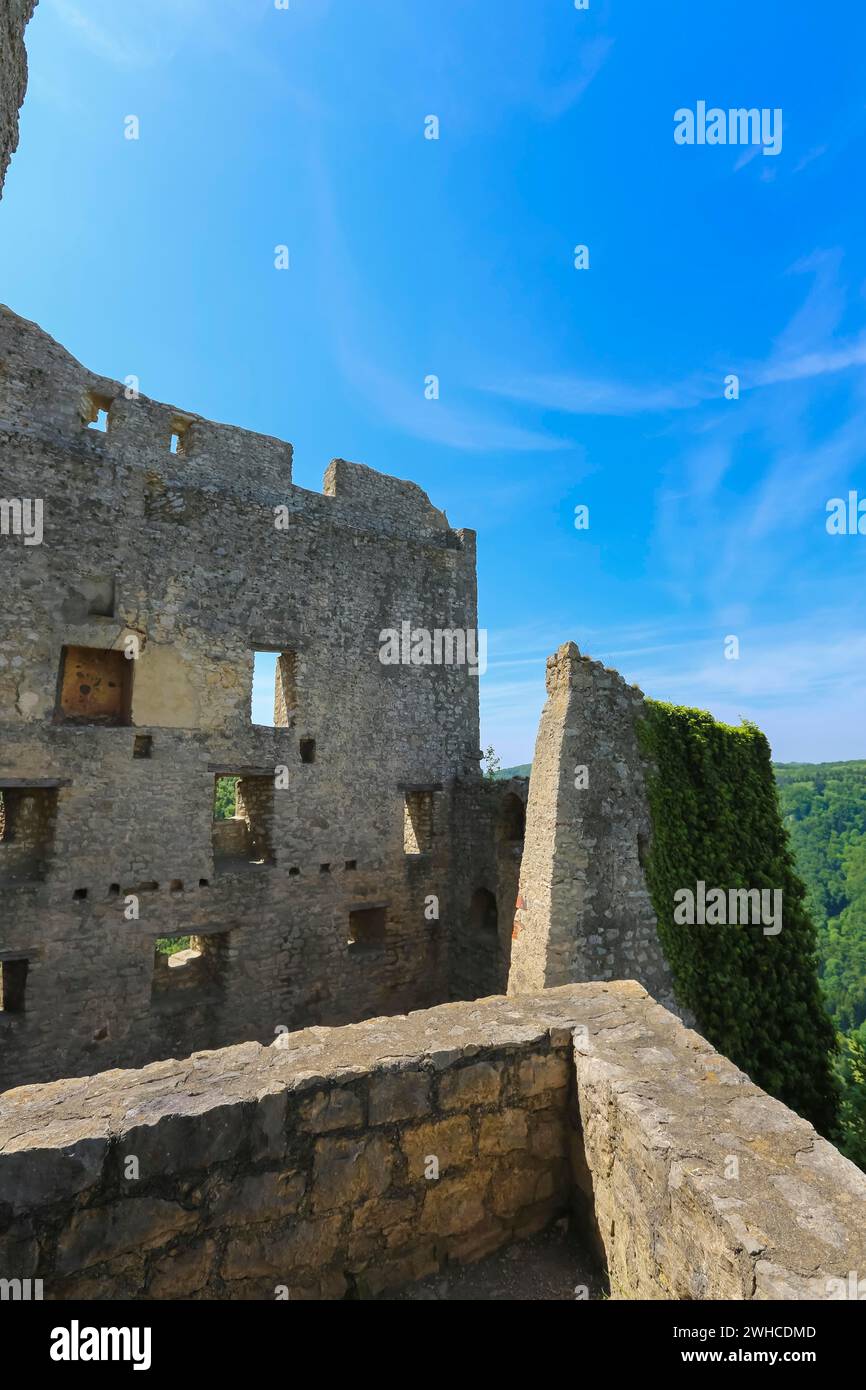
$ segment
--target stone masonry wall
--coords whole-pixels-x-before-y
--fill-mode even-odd
[[[42,500],[44,532],[41,545],[12,532],[0,537],[0,787],[53,788],[52,832],[39,875],[13,875],[14,841],[0,840],[0,958],[28,961],[24,1010],[0,1012],[0,1087],[88,1072],[254,1039],[271,1040],[278,1027],[344,1023],[448,999],[448,952],[469,914],[474,867],[455,852],[457,783],[461,810],[480,795],[477,677],[464,665],[381,664],[379,633],[388,628],[473,629],[476,625],[475,533],[454,530],[418,487],[338,459],[328,467],[322,495],[292,485],[290,445],[127,394],[119,383],[92,375],[40,329],[5,309],[0,312],[0,498]],[[218,934],[227,968],[176,1000],[154,955],[157,936]],[[278,728],[251,723],[251,683],[255,651],[283,653],[275,694]],[[404,850],[404,806],[408,789],[437,788],[434,841],[423,855]],[[250,816],[249,832],[213,828],[214,782],[220,774],[241,776],[239,818]],[[378,944],[349,944],[349,913],[365,907],[385,908],[386,932]],[[77,679],[61,680],[65,651],[73,650]],[[429,895],[439,899],[438,918],[424,915]],[[104,429],[88,427],[101,409]]]
[[[45,1298],[243,1298],[372,1296],[455,1262],[469,1261],[548,1224],[570,1208],[604,1252],[615,1297],[680,1298],[834,1298],[851,1270],[866,1270],[866,1176],[632,982],[572,985],[517,999],[499,997],[334,1029],[316,1028],[285,1036],[267,1049],[255,1043],[127,1071],[15,1089],[0,1097],[0,1278],[43,1278]]]
[[[23,102],[27,83],[27,59],[24,41],[24,32],[35,7],[36,0],[0,0],[0,195],[2,190],[9,161],[18,144],[18,121],[19,109]]]
[[[530,782],[525,841],[514,924],[508,991],[514,995],[568,982],[636,977],[664,1005],[674,1006],[671,976],[657,937],[656,921],[640,860],[650,841],[651,825],[642,764],[635,733],[635,718],[643,705],[643,694],[615,672],[582,656],[574,643],[566,643],[547,661],[547,701],[540,721]]]
[[[570,1207],[571,1192],[566,1123],[573,1001],[514,1008],[502,998],[480,1004],[454,1004],[404,1017],[285,1035],[267,1049],[255,1043],[93,1078],[14,1089],[0,1098],[0,1277],[43,1277],[46,1298],[148,1297],[273,1298],[281,1285],[291,1298],[370,1296],[437,1270],[447,1261],[468,1261],[543,1227]],[[130,1156],[138,1161],[138,1178],[129,1179]]]

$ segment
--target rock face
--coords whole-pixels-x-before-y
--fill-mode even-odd
[[[0,1267],[7,1278],[43,1278],[45,1298],[339,1298],[355,1290],[363,1297],[410,1282],[453,1262],[472,1261],[544,1226],[571,1208],[600,1242],[615,1297],[673,1298],[850,1298],[849,1271],[866,1269],[866,1176],[631,982],[569,986],[515,999],[499,997],[334,1029],[316,1028],[285,1036],[268,1049],[253,1043],[141,1069],[12,1090],[0,1098],[0,1189],[7,1207],[0,1247]]]
[[[672,980],[657,937],[656,921],[640,860],[650,840],[651,826],[642,764],[635,733],[635,718],[644,702],[641,690],[627,684],[618,673],[582,656],[573,642],[561,646],[547,662],[547,701],[541,717],[533,762],[508,984],[508,994],[521,994],[573,981],[608,980],[634,976],[666,1006],[674,1005]]]
[[[7,169],[18,142],[18,113],[24,99],[27,82],[27,59],[24,41],[24,32],[35,7],[36,0],[0,0],[0,191],[1,195]]]
[[[289,444],[192,416],[87,371],[39,328],[4,309],[0,311],[0,496],[42,508],[41,534],[32,545],[4,502],[0,682],[0,791],[5,819],[0,838],[0,966],[15,1007],[0,1009],[0,1087],[179,1055],[315,1023],[337,1024],[504,988],[521,842],[511,836],[505,812],[520,790],[483,782],[479,771],[478,678],[453,636],[477,631],[474,532],[453,530],[419,487],[339,459],[330,464],[321,495],[292,484]],[[383,631],[443,633],[439,660],[383,662]],[[256,652],[275,660],[274,728],[252,722],[251,689]],[[195,936],[196,957],[171,970],[153,948],[157,936]],[[214,822],[215,780],[223,774],[239,776],[236,816]],[[486,893],[487,913],[475,911],[476,893]]]

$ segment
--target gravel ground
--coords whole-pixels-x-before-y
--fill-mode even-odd
[[[566,1230],[565,1222],[559,1222],[549,1230],[528,1240],[517,1242],[472,1265],[455,1265],[438,1274],[430,1276],[398,1292],[382,1296],[390,1301],[419,1300],[475,1301],[573,1300],[577,1297],[600,1299],[603,1295],[602,1282],[592,1260],[573,1240]]]

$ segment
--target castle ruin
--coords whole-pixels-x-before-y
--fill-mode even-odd
[[[641,866],[651,828],[633,726],[641,694],[567,644],[552,657],[532,784],[491,782],[479,773],[478,680],[468,661],[382,661],[383,631],[477,633],[474,532],[454,529],[417,486],[338,459],[328,466],[321,495],[292,483],[290,445],[161,404],[86,370],[34,323],[0,310],[0,479],[4,600],[0,655],[0,1277],[45,1280],[48,1298],[217,1298],[375,1296],[571,1217],[597,1251],[616,1296],[643,1298],[829,1298],[865,1260],[866,1176],[662,1006],[675,1002]],[[3,0],[0,179],[16,143],[31,0]],[[275,659],[274,725],[253,723],[250,691],[257,652]],[[217,783],[237,778],[234,815],[215,817]],[[584,797],[571,795],[578,766],[593,768]],[[174,958],[156,948],[164,937],[190,938]],[[734,1184],[723,1167],[733,1153],[742,1169]]]

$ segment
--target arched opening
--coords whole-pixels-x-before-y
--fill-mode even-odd
[[[522,842],[525,836],[525,806],[519,797],[513,793],[508,793],[503,799],[500,824],[502,839],[513,843]]]
[[[480,888],[473,893],[470,908],[470,921],[472,930],[496,935],[498,927],[498,914],[495,896],[488,889]]]

